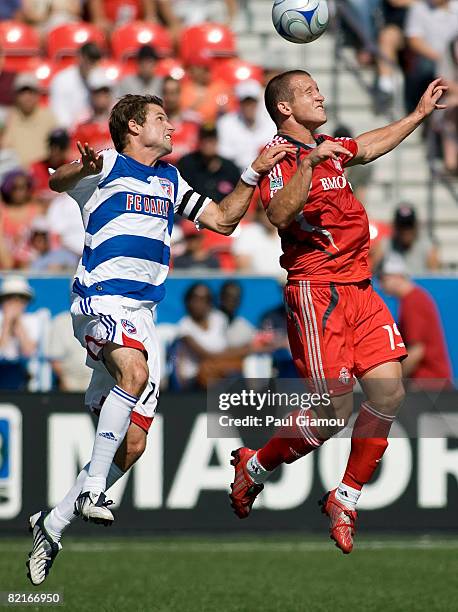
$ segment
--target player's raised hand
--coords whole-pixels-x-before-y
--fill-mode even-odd
[[[77,145],[79,150],[81,154],[81,163],[83,167],[83,173],[87,176],[99,174],[103,168],[103,157],[101,154],[97,154],[92,147],[90,147],[88,143],[85,143],[84,146],[78,140]]]
[[[252,164],[252,169],[261,174],[265,174],[271,171],[273,167],[289,153],[293,153],[295,150],[295,145],[289,144],[280,144],[264,149]]]
[[[447,104],[439,104],[439,101],[443,95],[448,89],[448,87],[443,78],[437,78],[429,85],[419,102],[415,111],[420,114],[422,118],[429,116],[434,110],[447,109]]]
[[[338,160],[340,155],[353,157],[351,152],[338,142],[330,140],[326,140],[319,145],[306,157],[305,157],[301,163],[309,164],[312,168],[325,160],[330,159]]]

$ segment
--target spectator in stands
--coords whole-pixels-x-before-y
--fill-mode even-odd
[[[74,273],[78,264],[79,259],[77,255],[63,247],[52,247],[52,243],[51,229],[46,218],[42,216],[35,218],[32,224],[30,232],[31,262],[29,271],[36,272]]]
[[[206,387],[209,381],[216,381],[234,373],[240,374],[243,359],[251,353],[256,351],[265,352],[271,348],[255,341],[242,346],[230,347],[228,339],[228,321],[226,316],[213,307],[213,300],[209,287],[203,283],[196,283],[188,289],[185,296],[186,316],[182,318],[178,325],[178,335],[179,339],[176,350],[176,377],[178,385],[182,388]]]
[[[413,283],[409,276],[405,261],[402,257],[394,253],[383,261],[380,279],[382,289],[388,294],[394,296],[400,300],[399,316],[399,329],[408,351],[408,356],[402,363],[404,377],[414,380],[415,388],[438,389],[450,387],[453,377],[447,348],[437,307],[428,292]],[[389,340],[393,346],[400,338],[396,328],[389,335]]]
[[[217,203],[232,191],[240,178],[240,172],[233,162],[218,155],[217,128],[207,125],[201,127],[199,134],[199,141],[198,150],[183,157],[178,163],[179,170],[185,180],[199,193],[205,193]]]
[[[26,267],[30,260],[31,252],[29,244],[30,229],[34,218],[41,212],[39,205],[32,198],[32,182],[29,174],[22,170],[13,170],[5,176],[0,187],[0,191],[3,202],[0,211],[0,231],[5,249],[1,249],[1,258],[0,267],[5,269]]]
[[[51,30],[53,28],[66,23],[80,21],[82,13],[82,4],[81,0],[22,0],[21,7],[20,16],[22,20],[44,32]]]
[[[358,58],[362,65],[369,65],[372,61],[372,53],[368,47],[377,39],[377,13],[382,0],[346,0],[346,4],[350,7],[349,16],[358,32],[359,35],[357,40]]]
[[[15,96],[15,104],[8,114],[6,131],[4,137],[5,147],[15,149],[22,167],[26,168],[33,162],[44,157],[46,153],[46,145],[49,132],[56,127],[56,119],[49,107],[40,106],[40,93],[38,80],[33,73],[19,73],[14,82]]]
[[[276,132],[276,128],[272,120],[268,123],[261,120],[258,110],[263,93],[260,83],[254,80],[246,80],[238,83],[235,88],[235,94],[240,106],[238,112],[227,113],[218,120],[217,125],[219,147],[218,150],[220,155],[234,162],[241,171],[250,164],[252,159],[256,158],[260,151]]]
[[[240,283],[236,281],[225,281],[221,287],[219,295],[219,310],[227,317],[228,325],[227,331],[228,347],[238,347],[243,346],[249,343],[253,340],[255,333],[255,328],[247,319],[237,314],[240,308],[242,293],[242,289]]]
[[[227,348],[227,329],[228,325],[227,317],[213,307],[213,299],[209,287],[203,283],[196,283],[189,288],[184,296],[187,315],[178,322],[178,336],[180,340],[177,347],[176,362],[176,374],[180,388],[189,388],[197,386],[197,379],[201,362],[210,356],[215,356],[224,352]],[[240,367],[240,363],[236,364]]]
[[[278,277],[281,270],[279,264],[279,260],[282,253],[280,240],[276,228],[270,223],[262,206],[258,203],[253,221],[240,224],[240,233],[234,237],[233,248],[233,252],[235,256],[238,270],[250,273]]]
[[[393,222],[393,233],[390,241],[384,250],[384,257],[389,257],[393,252],[403,257],[406,267],[410,274],[415,275],[421,275],[428,271],[434,271],[440,269],[440,262],[437,248],[430,238],[421,230],[419,226],[415,209],[408,204],[402,204],[396,209]]]
[[[78,62],[58,72],[52,80],[50,86],[50,105],[61,127],[71,128],[87,118],[90,113],[89,92],[86,81],[91,70],[97,66],[102,56],[100,49],[94,42],[87,42],[79,49]]]
[[[26,389],[28,379],[27,362],[36,352],[40,330],[35,316],[24,312],[33,297],[33,291],[25,278],[18,276],[8,276],[3,279],[0,289],[0,389]]]
[[[187,67],[187,75],[183,81],[181,101],[181,108],[185,111],[192,111],[199,114],[202,123],[215,123],[219,115],[236,109],[231,89],[225,82],[217,78],[212,78],[210,58],[201,58],[196,60],[193,64]]]
[[[84,244],[84,232],[80,210],[75,201],[67,193],[63,193],[56,196],[50,203],[46,212],[46,216],[48,227],[52,229],[52,233],[53,237],[58,239],[57,244],[71,253],[78,260],[82,253]]]
[[[405,42],[404,29],[408,7],[412,5],[416,0],[383,0],[382,7],[384,24],[379,33],[378,41],[379,49],[382,57],[378,58],[377,65],[378,72],[376,86],[376,114],[385,111],[392,102],[395,87],[394,74],[395,67],[398,63],[398,58],[399,54],[405,47]]]
[[[452,40],[458,36],[458,0],[420,0],[412,5],[409,9],[406,25],[406,36],[409,47],[415,54],[415,61],[407,75],[406,84],[406,99],[409,112],[413,110],[424,90],[432,79],[438,75],[438,66]]]
[[[451,42],[440,65],[439,73],[444,77],[449,88],[446,98],[447,108],[442,115],[438,115],[435,124],[441,135],[442,139],[443,154],[445,170],[452,175],[458,176],[458,37]]]
[[[94,68],[89,74],[87,80],[87,84],[90,94],[89,98],[90,108],[90,115],[85,121],[78,124],[72,134],[72,138],[75,156],[79,155],[76,144],[78,141],[82,143],[88,142],[96,151],[102,150],[113,146],[110,134],[108,122],[110,113],[113,103],[113,83],[107,76],[105,70],[98,68]]]
[[[52,369],[57,381],[57,386],[60,391],[67,392],[82,392],[86,390],[90,382],[92,370],[85,365],[86,357],[86,351],[75,338],[73,334],[71,315],[69,311],[64,311],[53,318],[50,329],[49,338],[49,343],[47,349],[47,356],[51,363]]]
[[[3,0],[0,4],[0,21],[9,20],[13,20],[20,16],[19,12],[21,7],[21,0]]]
[[[192,272],[204,272],[211,269],[219,269],[219,264],[218,259],[213,255],[210,254],[204,246],[204,234],[196,228],[194,224],[190,223],[184,222],[181,227],[182,228],[185,247],[182,254],[174,258],[174,270],[192,270]]]
[[[87,0],[87,4],[90,20],[103,29],[111,29],[115,26],[123,25],[131,21],[142,19],[149,21],[156,21],[157,17],[155,7],[156,0]]]
[[[126,76],[120,81],[117,91],[117,97],[121,97],[127,94],[150,95],[160,96],[162,84],[161,79],[155,75],[155,71],[157,63],[158,57],[156,50],[151,45],[144,45],[139,48],[137,55],[137,72]]]
[[[30,168],[30,172],[33,182],[34,193],[39,198],[47,201],[56,194],[49,189],[49,169],[55,170],[69,161],[68,157],[70,141],[69,133],[64,129],[57,128],[48,135],[47,143],[48,147],[47,154],[45,158],[31,164]]]
[[[369,164],[365,165],[359,165],[347,167],[346,166],[345,171],[351,184],[352,189],[356,197],[363,203],[366,201],[366,192],[371,180],[373,173],[373,167]],[[343,124],[336,127],[333,136],[337,138],[345,137],[349,138],[353,138],[351,129]]]
[[[181,82],[169,76],[164,79],[161,93],[164,105],[164,110],[175,129],[173,133],[173,152],[161,159],[175,165],[184,156],[195,151],[198,147],[199,133],[199,126],[198,117],[191,112],[183,113],[181,110]]]
[[[16,75],[14,72],[4,69],[4,65],[5,61],[4,54],[2,49],[0,46],[0,109],[3,107],[7,107],[11,106],[14,102],[14,82]]]
[[[7,112],[0,110],[0,185],[5,175],[12,170],[18,168],[20,164],[18,157],[14,149],[10,147],[11,148],[4,147],[4,137],[6,125]]]
[[[156,0],[158,9],[158,13],[165,24],[177,38],[183,26],[187,26],[194,25],[208,21],[213,17],[211,12],[212,8],[211,3],[206,0]],[[225,21],[229,26],[235,17],[238,8],[237,4],[237,0],[224,0],[226,12],[226,17]]]
[[[279,378],[297,378],[300,376],[295,366],[293,361],[289,344],[287,329],[287,313],[283,300],[279,305],[265,312],[260,319],[259,328],[261,334],[266,334],[265,340],[272,342],[276,345],[276,350],[273,351],[272,356],[273,366],[276,373]]]

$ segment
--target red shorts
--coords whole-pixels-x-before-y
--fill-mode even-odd
[[[318,392],[324,393],[330,391],[336,394],[346,393],[352,389],[354,382],[354,377],[359,378],[378,365],[388,362],[402,360],[407,354],[404,343],[392,316],[384,302],[373,289],[370,280],[352,284],[313,284],[309,281],[288,282],[285,291],[285,299],[288,318],[288,335],[294,362],[301,376],[309,380],[313,388]]]

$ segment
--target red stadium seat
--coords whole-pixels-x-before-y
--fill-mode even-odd
[[[29,70],[33,59],[38,57],[40,53],[40,42],[38,33],[31,27],[20,22],[10,21],[0,22],[0,46],[3,50],[5,58],[4,70],[21,71]]]
[[[121,64],[112,59],[103,59],[99,64],[99,68],[103,69],[108,79],[113,82],[113,84],[117,83],[125,75]]]
[[[212,71],[214,78],[222,79],[232,86],[241,81],[249,79],[256,80],[262,83],[263,76],[263,72],[262,68],[238,58],[220,58],[213,60]]]
[[[225,26],[218,24],[208,23],[189,27],[184,30],[181,37],[180,46],[180,56],[185,65],[198,64],[203,60],[219,57],[233,57],[237,55],[236,50],[236,41],[233,32]]]
[[[50,82],[57,71],[57,66],[51,61],[46,58],[34,58],[29,67],[28,66],[28,71],[33,72],[39,82],[42,93],[46,93],[49,87]]]
[[[177,80],[181,80],[185,75],[185,71],[183,66],[181,62],[174,58],[166,58],[159,61],[156,66],[155,70],[155,74],[160,77],[164,78],[170,76]]]
[[[73,62],[77,54],[80,47],[87,42],[94,42],[103,49],[105,46],[105,35],[99,28],[89,23],[80,22],[78,23],[71,23],[58,26],[49,32],[47,39],[47,49],[49,58],[58,62],[61,67]]]
[[[152,22],[136,21],[121,26],[114,31],[111,38],[112,51],[115,59],[119,61],[125,61],[135,57],[139,48],[144,45],[151,45],[156,51],[159,56],[166,57],[172,54],[173,48],[173,44],[171,36],[165,28]]]

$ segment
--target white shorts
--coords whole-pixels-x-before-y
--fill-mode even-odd
[[[148,384],[132,412],[131,421],[148,432],[155,414],[158,400],[160,380],[160,359],[159,348],[152,310],[145,308],[127,307],[121,304],[122,299],[115,296],[102,296],[89,298],[75,298],[70,309],[75,337],[87,351],[86,364],[94,370],[85,398],[86,406],[93,412],[98,414],[105,399],[116,382],[108,372],[100,358],[100,353],[104,345],[109,342],[141,350],[146,355],[149,372]]]

